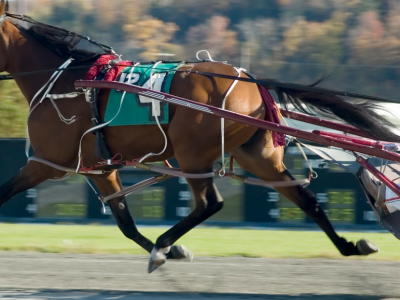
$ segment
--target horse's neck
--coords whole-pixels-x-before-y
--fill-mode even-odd
[[[8,47],[8,56],[9,60],[6,71],[12,74],[16,73],[37,71],[49,69],[56,69],[64,62],[59,57],[42,45],[27,33],[22,31],[18,31],[13,33],[15,35]],[[23,76],[15,76],[15,80],[21,91],[29,103],[38,90],[49,80],[53,72],[42,73]]]

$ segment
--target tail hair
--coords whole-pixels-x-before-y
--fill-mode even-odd
[[[288,109],[289,104],[293,104],[294,108],[305,114],[313,115],[318,114],[332,118],[333,116],[367,133],[378,140],[396,142],[400,142],[400,137],[389,130],[388,127],[394,127],[394,125],[373,110],[378,109],[383,109],[377,105],[366,101],[350,102],[347,98],[333,94],[327,94],[305,91],[293,90],[289,88],[273,87],[277,94],[281,105],[284,109]]]

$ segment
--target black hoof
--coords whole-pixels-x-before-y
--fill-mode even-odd
[[[362,239],[357,242],[356,247],[360,253],[360,255],[365,255],[365,256],[370,254],[379,252],[379,247],[370,241],[366,239]]]
[[[338,244],[338,248],[340,252],[343,256],[362,255],[366,256],[370,254],[379,252],[379,248],[373,243],[371,241],[364,239],[359,240],[355,246],[353,242],[347,242],[344,238],[340,238],[340,242]]]

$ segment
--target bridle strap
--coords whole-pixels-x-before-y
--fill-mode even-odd
[[[25,76],[37,74],[48,73],[56,71],[62,71],[67,69],[67,68],[54,68],[56,69],[51,69],[39,70],[35,71],[23,72],[8,74],[0,75],[0,81],[4,80],[13,79],[15,78],[13,77],[24,76]],[[68,67],[68,69],[68,70],[79,69],[90,67],[94,64],[89,64],[91,65],[84,65],[80,66]]]

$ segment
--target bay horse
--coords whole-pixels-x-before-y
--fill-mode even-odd
[[[74,82],[85,77],[89,67],[98,57],[93,53],[74,50],[72,42],[56,40],[57,30],[42,24],[37,24],[28,29],[6,18],[7,1],[0,0],[0,71],[5,71],[12,74],[52,69],[56,69],[71,57],[77,58],[70,66],[86,66],[81,68],[67,68],[53,87],[52,93],[67,93],[75,91]],[[82,134],[92,126],[89,106],[82,95],[76,98],[56,100],[58,107],[64,116],[78,116],[78,121],[68,125],[61,121],[51,102],[46,99],[30,114],[27,121],[30,140],[35,156],[65,167],[75,168],[77,164],[79,143]],[[161,161],[175,157],[184,173],[211,173],[214,163],[221,153],[221,122],[219,118],[186,108],[170,105],[170,123],[162,126],[168,137],[168,147],[162,155],[151,157],[145,161]],[[211,178],[201,179],[187,179],[195,198],[195,208],[190,214],[164,233],[153,243],[139,232],[126,204],[125,196],[110,200],[108,204],[122,233],[150,253],[149,273],[170,259],[184,258],[191,255],[173,244],[187,232],[222,209],[223,200]],[[274,147],[271,132],[225,119],[225,148],[242,168],[267,181],[290,181],[294,179],[283,163],[283,146]],[[350,103],[338,97],[274,88],[284,101],[288,101],[302,108],[303,104],[311,105],[315,108],[339,117],[375,137],[391,141],[399,141],[399,137],[391,133],[382,125],[383,120],[366,106]],[[299,185],[288,187],[279,187],[275,189],[299,207],[321,227],[343,256],[366,255],[379,250],[371,241],[359,240],[356,245],[337,234],[311,191]],[[157,125],[105,127],[105,138],[112,154],[120,153],[126,160],[131,160],[162,149],[164,145],[164,139]],[[190,73],[177,72],[172,81],[170,94],[220,107],[233,80],[207,77]],[[5,203],[18,193],[25,191],[49,179],[62,177],[66,173],[39,162],[29,161],[14,177],[0,187],[0,206]],[[226,100],[225,109],[256,118],[263,119],[265,115],[265,107],[258,88],[254,83],[238,82]],[[41,72],[31,76],[15,76],[16,82],[31,107],[36,104],[40,97],[31,102],[35,94],[49,79],[51,73]],[[104,197],[122,190],[121,182],[117,169],[102,175],[88,175]],[[182,66],[181,71],[190,69],[227,75],[238,76],[233,66],[217,62],[201,62]],[[82,141],[82,160],[87,165],[95,164],[95,136],[89,133]],[[109,91],[101,90],[98,98],[100,115],[104,118]],[[242,72],[241,77],[249,78]]]

